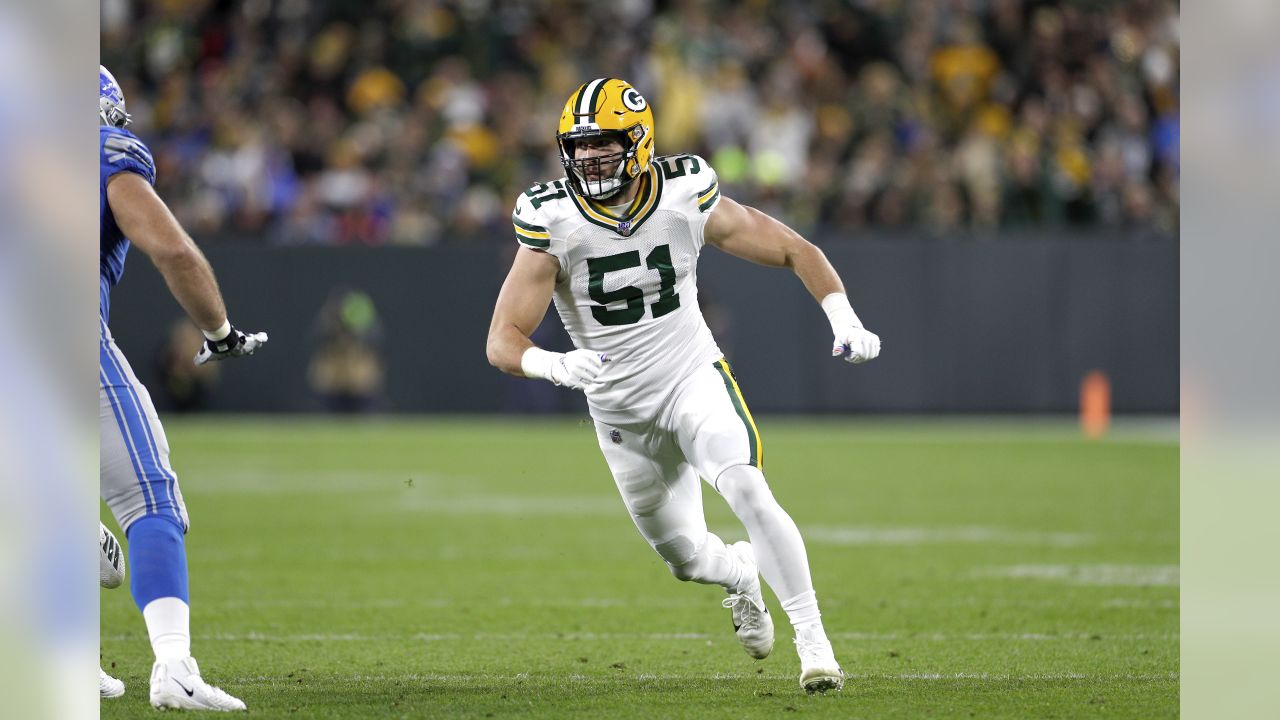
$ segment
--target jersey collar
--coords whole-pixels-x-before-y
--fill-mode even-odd
[[[578,194],[575,190],[571,190],[570,196],[578,210],[587,221],[626,237],[634,233],[656,210],[663,190],[664,178],[655,165],[651,165],[646,176],[639,179],[641,185],[636,197],[622,216],[616,216],[599,204]]]

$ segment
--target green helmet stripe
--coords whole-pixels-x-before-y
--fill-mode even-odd
[[[576,114],[578,118],[577,122],[582,122],[581,117],[591,116],[594,121],[595,107],[599,97],[601,89],[608,80],[607,78],[598,78],[587,84],[582,90],[578,97]]]

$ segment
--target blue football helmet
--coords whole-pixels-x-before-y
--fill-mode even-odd
[[[114,77],[105,66],[100,65],[100,120],[101,124],[122,128],[129,124],[131,117],[126,111],[125,101],[122,90]]]

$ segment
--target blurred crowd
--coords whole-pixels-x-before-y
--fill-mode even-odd
[[[1119,229],[1119,234],[1176,236],[1179,199],[1179,6],[1171,0],[912,0],[513,2],[493,0],[102,0],[102,59],[123,84],[136,131],[151,147],[158,163],[158,190],[194,234],[282,244],[410,244],[510,242],[510,210],[520,190],[562,174],[553,140],[561,106],[578,84],[597,76],[625,77],[644,93],[655,110],[658,153],[696,152],[713,162],[726,195],[766,210],[799,228],[841,238],[885,230],[979,239],[1001,228]]]

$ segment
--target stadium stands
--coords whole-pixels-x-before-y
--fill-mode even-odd
[[[538,3],[260,0],[186,3],[109,0],[102,5],[102,58],[124,85],[139,133],[150,143],[159,164],[159,191],[198,235],[273,244],[454,244],[510,242],[508,217],[515,194],[536,180],[560,174],[552,138],[560,102],[580,82],[603,74],[625,77],[645,91],[657,112],[659,152],[695,151],[713,162],[727,194],[776,214],[800,228],[851,240],[869,230],[979,239],[1001,228],[1071,227],[1121,229],[1108,236],[1177,237],[1179,170],[1179,48],[1177,3],[1164,0],[1098,3],[1004,0],[863,0],[859,2],[542,2]]]

